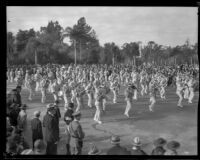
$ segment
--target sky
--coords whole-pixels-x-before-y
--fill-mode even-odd
[[[149,41],[153,41],[159,44],[164,45],[176,46],[177,45],[183,45],[188,38],[191,44],[197,43],[198,31],[198,7],[63,7],[48,7],[30,6],[32,7],[8,6],[7,9],[7,31],[12,31],[15,35],[19,29],[24,30],[28,30],[32,28],[36,31],[39,31],[41,26],[43,27],[47,25],[49,21],[58,21],[60,25],[64,28],[69,26],[71,27],[76,24],[78,19],[82,17],[86,17],[86,23],[90,25],[96,32],[101,45],[108,42],[113,42],[121,47],[125,43],[141,41],[145,45]],[[63,40],[68,43],[68,39]]]

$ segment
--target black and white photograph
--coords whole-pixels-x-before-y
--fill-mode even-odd
[[[6,112],[5,117],[6,121],[5,154],[11,157],[20,155],[138,155],[187,156],[198,156],[198,137],[197,133],[198,125],[199,79],[198,40],[198,7],[166,6],[56,6],[6,6],[6,60],[7,64],[6,77]]]

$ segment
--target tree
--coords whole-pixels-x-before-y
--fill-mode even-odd
[[[133,62],[135,57],[138,56],[139,56],[139,44],[136,42],[132,42],[130,43],[124,43],[122,47],[122,51],[124,55],[125,53],[126,57],[127,58]]]
[[[21,52],[24,51],[28,42],[29,38],[34,37],[35,37],[35,33],[36,34],[34,30],[35,29],[31,29],[29,30],[19,30],[16,36],[16,48],[17,52]]]
[[[66,27],[62,35],[63,39],[66,37],[69,37],[72,43],[73,46],[74,44],[75,58],[75,64],[76,62],[76,51],[78,50],[77,46],[79,46],[79,50],[80,62],[82,59],[82,48],[84,45],[86,49],[87,47],[87,43],[90,42],[94,43],[98,43],[97,40],[96,32],[92,29],[92,27],[87,24],[85,18],[83,17],[76,22],[78,23],[73,26],[74,27]]]
[[[15,38],[12,32],[8,32],[7,35],[7,63],[9,64],[13,62],[14,60],[15,45]]]

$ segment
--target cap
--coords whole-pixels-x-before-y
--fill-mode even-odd
[[[41,112],[37,110],[37,111],[34,112],[34,115],[35,117],[39,117]]]
[[[135,137],[133,140],[133,145],[136,146],[141,146],[141,142],[139,138],[140,137]]]

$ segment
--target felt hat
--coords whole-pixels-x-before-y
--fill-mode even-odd
[[[175,150],[179,148],[180,147],[180,143],[176,141],[171,141],[167,144],[167,148],[171,150]]]
[[[156,147],[162,146],[166,144],[168,142],[163,138],[159,138],[157,139],[153,142]]]
[[[49,109],[54,107],[54,105],[55,104],[51,103],[46,106],[48,110]]]
[[[119,136],[115,136],[115,135],[111,137],[111,144],[119,144],[120,142],[120,137]]]

